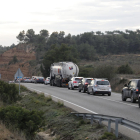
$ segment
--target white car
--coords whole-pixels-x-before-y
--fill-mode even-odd
[[[111,90],[112,92],[111,87],[109,81],[105,79],[99,79],[95,78],[95,80],[94,78],[88,86],[87,92],[88,94],[92,93],[93,95],[98,94],[103,94],[101,95],[108,94],[108,96],[111,96]]]
[[[50,84],[50,77],[47,77],[44,82],[45,85]]]
[[[82,77],[75,77],[71,78],[71,79],[68,83],[68,89],[70,89],[74,90],[74,88],[78,88],[79,86],[79,82],[84,78]]]

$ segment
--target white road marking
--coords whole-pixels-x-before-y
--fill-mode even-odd
[[[99,114],[88,109],[83,107],[76,104],[63,99],[56,96],[52,95],[48,93],[44,93],[44,94],[51,95],[53,97],[68,103],[76,106],[88,111],[95,114]],[[28,87],[28,88],[39,92],[43,92],[39,90],[38,90]]]

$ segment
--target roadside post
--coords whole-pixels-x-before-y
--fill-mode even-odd
[[[1,78],[1,73],[0,75],[0,80]]]
[[[20,78],[24,77],[23,73],[21,71],[19,67],[15,75],[14,76],[15,80],[17,78],[19,78],[19,96],[20,94]]]

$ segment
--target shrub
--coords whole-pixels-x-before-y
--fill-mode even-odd
[[[0,119],[7,127],[11,127],[12,125],[12,127],[21,131],[23,131],[26,136],[34,136],[36,132],[38,132],[44,125],[45,127],[45,121],[44,112],[40,111],[30,111],[20,107],[10,106],[3,108],[0,109]]]
[[[15,102],[19,99],[18,90],[15,84],[9,84],[5,82],[1,81],[0,82],[0,100],[1,100],[6,103],[11,103]]]
[[[90,72],[91,77],[96,78],[108,78],[106,79],[110,80],[114,78],[116,74],[115,67],[111,66],[97,66],[99,67],[92,69],[94,70]]]
[[[123,66],[118,67],[117,72],[119,74],[133,74],[133,71],[131,67],[127,64],[125,65],[121,65]]]

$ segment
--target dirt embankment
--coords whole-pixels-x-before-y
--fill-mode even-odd
[[[1,79],[6,81],[13,80],[14,78],[15,73],[17,72],[18,68],[20,68],[24,76],[31,76],[30,67],[31,69],[29,62],[31,60],[35,60],[36,58],[35,54],[34,47],[32,44],[26,45],[28,44],[19,44],[19,45],[7,51],[0,55],[0,69]],[[14,56],[16,56],[17,61],[16,64],[13,60]]]

